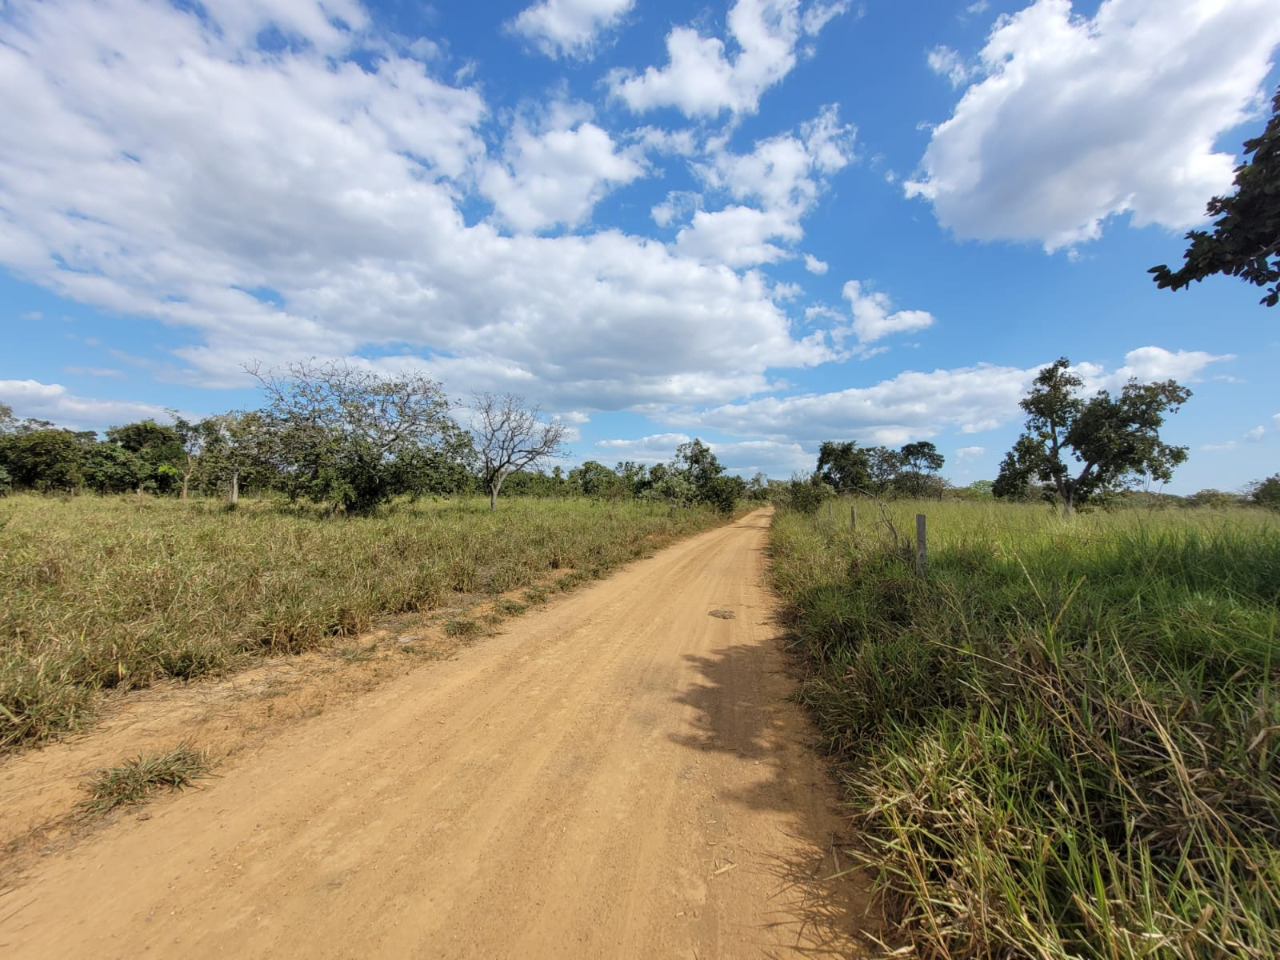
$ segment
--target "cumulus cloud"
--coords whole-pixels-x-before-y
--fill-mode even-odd
[[[553,57],[563,56],[586,57],[592,52],[600,36],[618,25],[626,14],[633,8],[635,0],[544,0],[520,11],[510,26],[513,31],[531,40],[542,52]]]
[[[500,220],[519,232],[536,232],[562,224],[574,227],[582,223],[610,188],[628,183],[643,175],[644,167],[636,156],[619,152],[609,133],[585,119],[583,109],[559,104],[551,109],[546,130],[534,131],[523,121],[517,123],[507,139],[502,162],[490,162],[481,174],[480,187],[493,203]]]
[[[1195,382],[1204,368],[1213,363],[1235,360],[1233,355],[1215,355],[1202,351],[1171,351],[1155,346],[1145,346],[1128,352],[1125,356],[1125,364],[1115,372],[1112,380],[1121,383],[1133,378],[1146,382],[1173,379],[1182,383]]]
[[[828,272],[829,266],[827,262],[821,260],[810,254],[805,254],[804,259],[805,269],[809,272],[816,275],[824,275]]]
[[[828,106],[797,131],[755,142],[750,153],[736,155],[719,143],[710,145],[707,160],[693,166],[709,194],[728,196],[734,203],[718,211],[698,210],[677,237],[676,248],[693,256],[738,267],[774,262],[791,254],[773,241],[791,245],[804,237],[800,221],[813,207],[832,176],[852,161],[856,129],[840,123],[836,106]],[[669,207],[660,210],[665,217]]]
[[[660,68],[650,66],[641,74],[615,69],[608,78],[613,93],[637,113],[661,107],[675,107],[690,117],[714,117],[727,110],[733,113],[754,113],[764,92],[782,80],[796,65],[796,44],[804,33],[817,34],[830,19],[848,9],[845,3],[811,3],[802,14],[800,0],[737,0],[728,13],[727,26],[731,45],[716,37],[704,37],[691,27],[675,27],[666,38],[668,63]]]
[[[168,422],[169,417],[165,408],[156,405],[136,402],[77,397],[61,384],[50,384],[29,380],[0,380],[0,402],[11,407],[16,417],[47,420],[61,427],[88,430],[104,430],[108,427],[146,419]]]
[[[1016,14],[999,17],[979,57],[981,78],[968,87],[951,118],[934,129],[919,178],[906,183],[906,194],[931,200],[938,221],[961,238],[1040,242],[1048,252],[1100,237],[1107,218],[1130,213],[1134,225],[1158,224],[1179,230],[1200,221],[1208,198],[1230,186],[1235,159],[1213,147],[1219,135],[1244,121],[1260,102],[1272,52],[1280,38],[1280,22],[1273,0],[1103,0],[1092,19],[1074,15],[1070,0],[1038,0]],[[961,62],[943,53],[936,66],[952,77]]]
[[[1245,439],[1251,442],[1257,442],[1263,439],[1267,432],[1265,426],[1260,425],[1248,431],[1245,435]]]
[[[783,213],[736,205],[714,212],[696,211],[689,226],[680,230],[675,244],[679,253],[737,268],[775,262],[787,256],[786,251],[770,241],[777,240],[789,243],[798,242],[803,236],[803,229]]]
[[[870,343],[890,335],[926,329],[934,324],[934,317],[928,311],[912,310],[893,310],[890,298],[885,293],[868,291],[859,281],[847,281],[841,294],[849,301],[853,317],[852,329],[861,343]]]
[[[583,236],[510,235],[463,215],[478,206],[477,184],[497,165],[505,177],[489,181],[499,215],[526,228],[585,219],[599,191],[632,175],[634,159],[584,117],[514,132],[500,158],[490,157],[482,132],[491,115],[478,89],[434,78],[429,62],[376,37],[359,7],[299,0],[182,9],[145,0],[15,0],[0,15],[0,87],[24,94],[0,99],[0,264],[58,294],[117,314],[153,319],[183,331],[187,343],[174,351],[178,376],[195,385],[241,385],[243,360],[417,352],[415,363],[456,389],[514,389],[554,409],[612,409],[649,403],[715,403],[768,389],[767,368],[817,364],[835,356],[822,333],[797,339],[765,278],[688,258],[660,243],[608,230]],[[538,176],[579,148],[584,168],[564,193],[539,192]],[[257,40],[274,26],[293,40],[264,49]],[[502,191],[511,184],[528,185],[532,195],[521,202]],[[378,58],[356,62],[362,51],[381,41]]]
[[[987,448],[980,446],[967,446],[956,449],[955,454],[957,459],[963,461],[976,459],[984,455]]]

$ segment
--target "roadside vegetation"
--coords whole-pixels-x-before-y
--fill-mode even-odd
[[[1262,508],[1097,510],[1064,521],[1055,505],[996,502],[862,501],[857,530],[851,526],[850,500],[829,502],[812,512],[783,508],[775,518],[771,540],[774,574],[805,670],[802,696],[820,724],[825,746],[838,757],[862,855],[882,891],[889,947],[923,957],[1273,957],[1280,954],[1280,530],[1280,515]],[[928,516],[929,567],[920,578],[908,557],[916,512]]]
[[[119,807],[143,803],[163,791],[180,790],[191,785],[198,779],[208,776],[208,757],[189,744],[181,744],[169,750],[155,754],[140,754],[116,767],[99,770],[81,785],[88,796],[79,804],[80,814],[89,819],[102,816]]]
[[[145,686],[161,678],[193,679],[223,672],[252,655],[296,652],[369,630],[381,616],[435,611],[474,596],[495,597],[524,587],[538,593],[546,584],[587,580],[676,539],[722,522],[723,514],[707,506],[674,506],[664,501],[512,498],[495,514],[482,498],[393,502],[372,516],[334,519],[327,509],[270,500],[242,501],[234,511],[218,501],[128,496],[45,497],[14,494],[0,504],[0,748],[74,729],[91,714],[99,690]]]

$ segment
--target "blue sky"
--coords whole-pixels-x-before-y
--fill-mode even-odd
[[[460,401],[481,390],[518,392],[571,425],[572,461],[667,460],[681,440],[700,435],[734,471],[784,477],[812,466],[821,440],[937,444],[956,483],[992,477],[1022,422],[1017,403],[1040,366],[1066,354],[1094,388],[1174,376],[1195,392],[1165,434],[1192,451],[1169,490],[1232,489],[1280,470],[1280,313],[1258,305],[1261,289],[1218,277],[1176,294],[1155,289],[1145,269],[1177,261],[1210,196],[1229,190],[1241,142],[1261,129],[1276,85],[1280,19],[1275,0],[1105,0],[1101,2],[741,0],[695,4],[638,0],[491,0],[485,4],[283,0],[43,0],[0,0],[0,399],[20,414],[93,429],[178,409],[193,416],[257,404],[244,364],[340,357],[386,370],[426,370]]]

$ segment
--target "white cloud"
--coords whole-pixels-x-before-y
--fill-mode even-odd
[[[1267,432],[1266,428],[1260,425],[1245,433],[1245,439],[1251,442],[1257,442],[1263,439]]]
[[[867,291],[861,283],[850,280],[844,285],[842,294],[850,303],[853,319],[853,330],[861,343],[870,343],[893,334],[909,332],[925,329],[933,325],[935,319],[928,311],[906,310],[893,311],[891,299],[884,293]]]
[[[779,261],[790,254],[772,241],[794,244],[804,237],[799,221],[813,208],[831,176],[853,160],[854,127],[840,124],[836,106],[828,106],[796,132],[757,141],[749,154],[732,154],[721,144],[710,145],[707,161],[693,167],[711,194],[726,194],[736,202],[720,211],[695,211],[689,226],[679,232],[676,245],[679,251],[710,261],[740,267]],[[662,206],[654,210],[670,223],[675,208]]]
[[[845,3],[813,4],[801,15],[801,0],[736,0],[727,16],[728,35],[735,49],[727,53],[727,42],[715,37],[704,37],[691,27],[675,27],[666,38],[668,62],[663,68],[649,67],[640,75],[617,69],[608,76],[612,92],[637,113],[668,106],[681,110],[688,117],[715,117],[725,110],[736,113],[754,113],[764,92],[782,80],[796,64],[795,48],[802,31],[815,35],[830,19],[848,8]]]
[[[1100,237],[1106,218],[1128,213],[1137,227],[1154,223],[1177,229],[1199,222],[1208,198],[1230,186],[1235,160],[1230,153],[1214,152],[1216,138],[1245,120],[1260,99],[1280,29],[1274,0],[1104,0],[1091,20],[1073,14],[1070,0],[1038,0],[1017,14],[999,17],[980,55],[984,77],[968,87],[950,119],[936,128],[922,162],[923,176],[906,184],[906,193],[930,199],[939,222],[963,239],[1037,241],[1050,251]]]
[[[966,7],[966,12],[972,15],[980,14],[986,11],[990,5],[989,0],[978,0]]]
[[[562,223],[574,228],[583,222],[611,187],[627,184],[643,175],[645,169],[636,157],[618,152],[612,138],[603,129],[585,120],[582,110],[564,105],[552,107],[545,131],[536,132],[518,120],[505,145],[503,163],[488,163],[479,178],[482,191],[490,198],[501,221],[520,232],[536,232]]]
[[[964,461],[976,459],[984,455],[987,448],[980,446],[966,446],[955,450],[955,457],[959,460]]]
[[[803,229],[783,213],[735,205],[716,212],[696,211],[689,226],[679,231],[675,246],[680,253],[714,263],[721,263],[733,268],[738,268],[779,261],[787,256],[786,251],[770,241],[798,242],[803,236]]]
[[[830,3],[815,2],[805,11],[802,17],[801,24],[804,33],[810,36],[816,36],[831,20],[847,12],[850,6],[847,0],[840,0]]]
[[[710,429],[736,436],[757,436],[780,441],[816,442],[834,437],[894,445],[939,434],[950,429],[965,434],[978,433],[1021,421],[1023,417],[1019,404],[1045,363],[1026,368],[980,364],[973,366],[927,372],[907,371],[871,386],[855,387],[835,392],[784,397],[772,396],[717,406],[703,412],[669,414],[667,421],[685,430]],[[1221,358],[1202,353],[1177,353],[1147,346],[1127,353],[1125,365],[1111,372],[1098,365],[1083,363],[1072,368],[1086,379],[1085,392],[1121,385],[1130,376],[1139,374],[1158,379],[1178,372],[1189,381],[1200,368]]]
[[[544,0],[521,11],[510,25],[511,29],[533,41],[537,47],[549,56],[587,56],[592,52],[599,37],[604,33],[617,26],[634,5],[635,0]]]
[[[827,262],[823,261],[812,255],[806,253],[804,256],[805,269],[809,272],[816,275],[824,275],[828,272],[829,266]]]
[[[684,257],[660,243],[608,230],[584,236],[504,236],[489,223],[469,223],[462,210],[477,205],[476,184],[491,163],[480,131],[490,116],[479,91],[434,79],[427,63],[389,45],[365,68],[349,58],[378,38],[334,25],[325,13],[346,7],[295,0],[277,7],[221,5],[194,12],[140,0],[16,0],[0,19],[0,87],[24,94],[0,99],[0,264],[55,293],[114,313],[162,321],[188,343],[173,351],[174,375],[193,385],[243,385],[242,362],[409,350],[426,359],[399,358],[446,380],[451,390],[514,389],[552,409],[613,409],[651,403],[715,403],[769,389],[768,369],[813,365],[835,356],[823,333],[796,339],[767,279]],[[550,127],[586,159],[572,191],[537,193],[538,170],[554,168],[564,152],[548,130],[512,135],[505,176],[535,187],[526,209],[496,188],[504,215],[526,225],[585,219],[599,190],[632,174],[629,155],[584,119]],[[256,40],[274,16],[304,34],[286,49],[260,50]],[[345,21],[368,27],[354,12]]]
[[[678,220],[688,220],[698,210],[702,201],[702,194],[686,191],[670,191],[665,199],[651,208],[651,217],[658,226],[665,228],[670,226]]]
[[[1155,346],[1145,346],[1126,353],[1124,365],[1115,372],[1112,381],[1120,385],[1132,377],[1143,382],[1173,379],[1182,383],[1195,382],[1200,372],[1211,363],[1223,362],[1235,359],[1233,355],[1215,355],[1202,351],[1171,351]]]
[[[666,462],[672,459],[678,446],[691,440],[692,436],[682,433],[663,433],[631,439],[608,439],[595,442],[595,447],[612,461],[632,461],[649,464]]]
[[[781,441],[794,440],[813,442],[838,437],[867,442],[896,444],[933,435],[949,427],[967,433],[991,429],[1018,419],[1021,414],[1018,404],[1040,368],[1023,369],[998,366],[982,365],[948,370],[942,369],[926,373],[909,371],[869,387],[856,387],[837,392],[786,397],[765,397],[743,403],[720,405],[700,414],[674,415],[671,422],[688,429],[694,424],[734,435],[753,435]]]
[[[125,401],[85,398],[74,395],[64,385],[48,384],[33,380],[0,380],[0,402],[12,407],[15,417],[48,420],[63,428],[104,430],[108,427],[146,419],[168,422],[169,418],[165,408],[151,404]]]
[[[927,52],[927,64],[933,72],[948,79],[953,87],[957,87],[969,80],[973,74],[971,70],[957,51],[945,45],[940,45]]]

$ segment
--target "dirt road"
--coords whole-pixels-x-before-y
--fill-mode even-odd
[[[0,899],[0,954],[10,960],[164,957],[203,958],[730,958],[850,956],[863,900],[854,881],[825,879],[845,864],[831,842],[840,829],[824,772],[805,746],[809,733],[788,691],[764,578],[765,511],[635,563],[612,578],[510,623],[504,633],[291,729],[199,789],[127,817],[69,852],[48,857]]]

